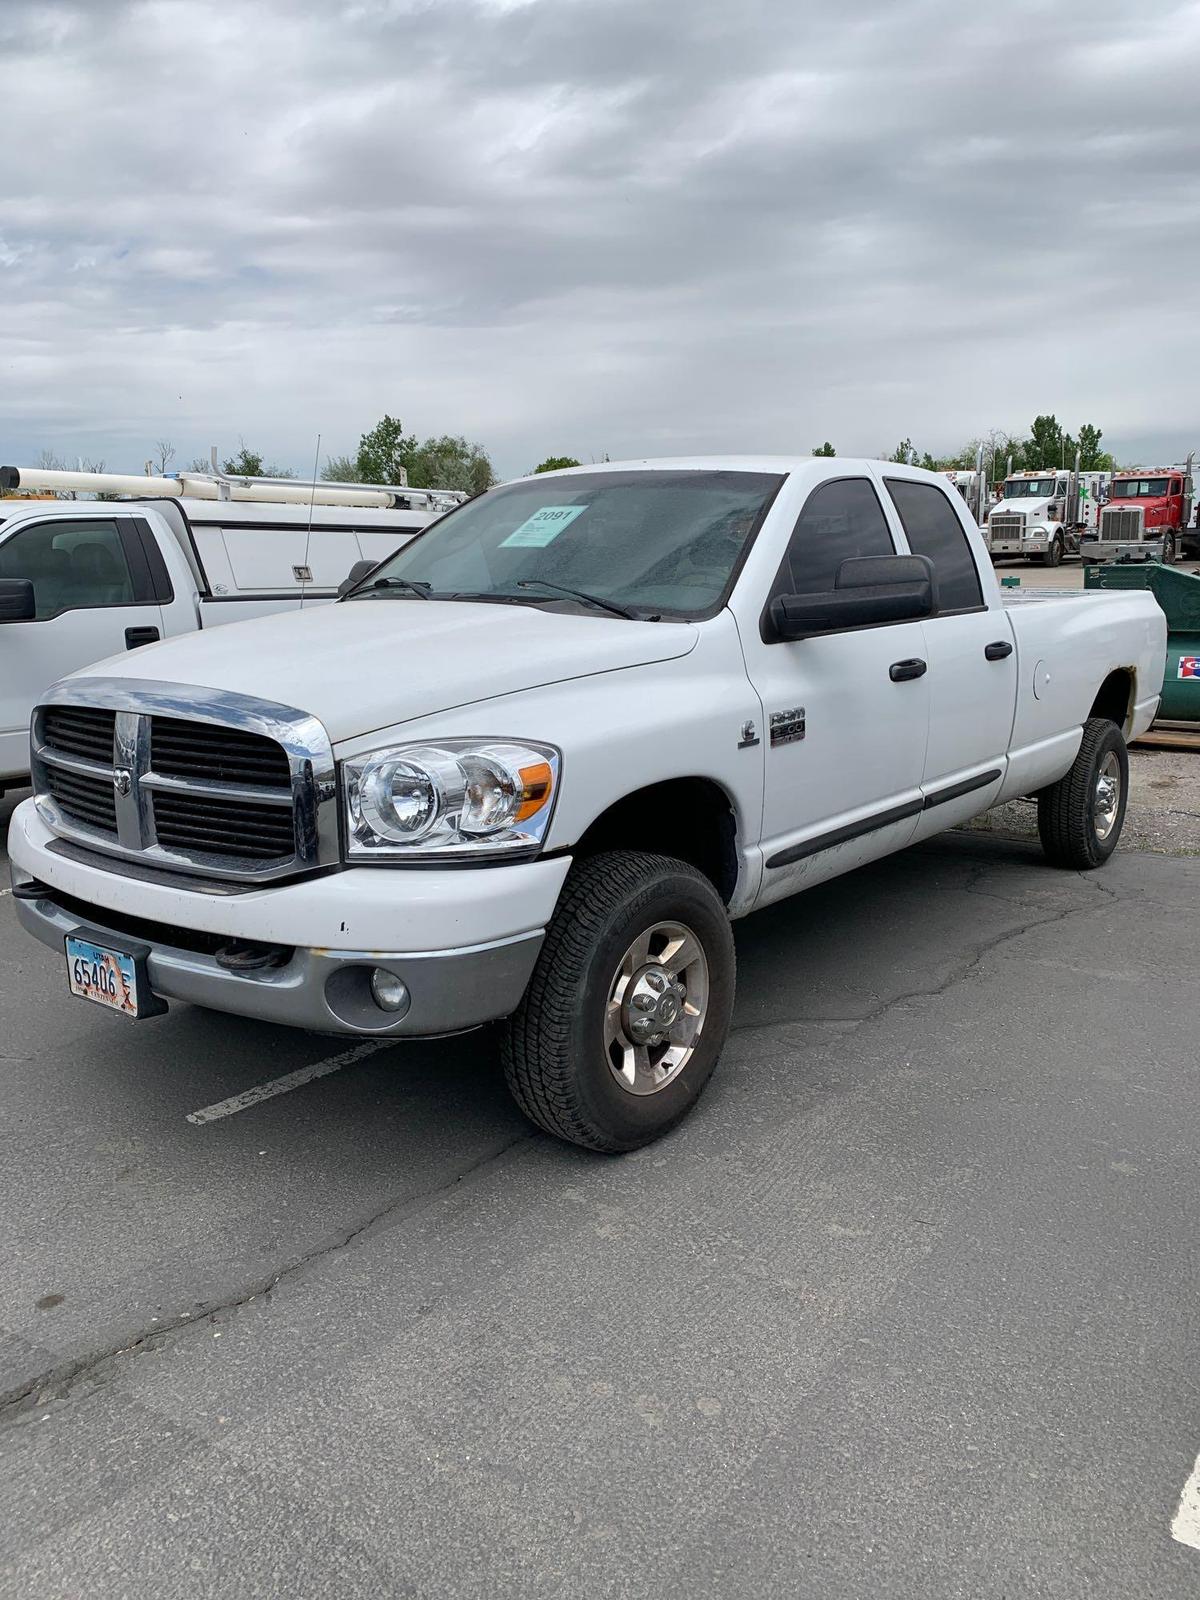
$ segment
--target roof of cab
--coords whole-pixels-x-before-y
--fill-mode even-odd
[[[566,477],[588,474],[639,471],[739,471],[785,475],[815,468],[833,468],[839,475],[864,472],[868,468],[884,469],[893,476],[904,475],[946,486],[945,474],[923,468],[868,457],[796,455],[714,455],[629,459],[561,469],[541,475],[547,478]],[[526,481],[535,475],[529,474],[523,479],[510,481]]]

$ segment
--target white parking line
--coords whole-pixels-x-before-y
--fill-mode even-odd
[[[1183,1489],[1176,1514],[1171,1527],[1172,1536],[1179,1542],[1200,1550],[1200,1456],[1198,1456],[1192,1472]]]
[[[337,1071],[395,1043],[392,1039],[366,1042],[332,1057],[316,1062],[227,1099],[188,1114],[186,1120],[194,1124],[204,1124],[242,1111],[265,1100],[288,1092],[316,1079]]]

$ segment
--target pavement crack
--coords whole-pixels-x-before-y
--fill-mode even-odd
[[[532,1128],[509,1139],[459,1167],[444,1180],[422,1191],[388,1203],[357,1223],[296,1256],[285,1265],[250,1282],[228,1296],[199,1306],[196,1310],[144,1328],[107,1347],[52,1364],[32,1378],[7,1390],[0,1388],[0,1426],[16,1421],[51,1389],[61,1397],[82,1380],[118,1358],[160,1348],[176,1334],[223,1313],[233,1313],[256,1299],[266,1299],[282,1281],[296,1277],[319,1261],[354,1246],[383,1227],[408,1219],[460,1184],[502,1159],[511,1149],[539,1136]]]
[[[877,1020],[891,1010],[915,999],[938,998],[968,978],[990,954],[1000,947],[1032,930],[1057,924],[1083,913],[1091,913],[1094,908],[1090,906],[1072,906],[1050,914],[1028,920],[987,940],[976,949],[969,959],[957,966],[942,980],[935,985],[907,990],[881,1001],[876,1005],[857,1015],[843,1017],[816,1017],[796,1016],[743,1024],[732,1029],[731,1034],[755,1032],[803,1023],[814,1025],[860,1025]]]

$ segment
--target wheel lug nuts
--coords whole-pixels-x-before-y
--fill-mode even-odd
[[[636,1008],[642,1011],[648,1011],[652,1009],[654,1005],[654,1000],[650,995],[643,993],[635,995],[633,1003]]]
[[[646,980],[648,986],[656,992],[661,993],[665,986],[665,982],[661,974],[654,972],[647,973]]]

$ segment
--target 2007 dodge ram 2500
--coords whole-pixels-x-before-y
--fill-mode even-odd
[[[1146,730],[1156,711],[1165,645],[1165,619],[1148,593],[1001,597],[986,549],[959,496],[934,473],[866,460],[708,458],[609,464],[514,481],[452,512],[370,573],[339,604],[179,638],[70,676],[44,695],[31,727],[35,795],[14,812],[9,843],[18,916],[64,962],[72,991],[134,1017],[160,1012],[169,998],[306,1028],[379,1037],[433,1036],[504,1018],[502,1056],[515,1099],[544,1129],[597,1150],[630,1150],[667,1130],[699,1096],[727,1037],[734,992],[732,919],[931,835],[1011,797],[1037,795],[1042,843],[1055,864],[1099,867],[1117,845],[1127,794],[1126,739]]]

